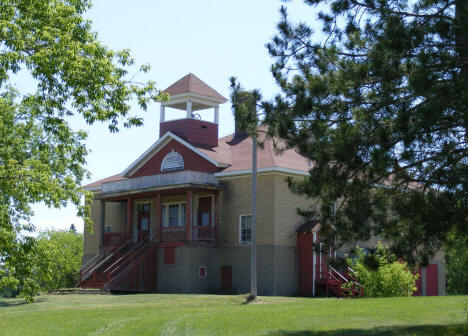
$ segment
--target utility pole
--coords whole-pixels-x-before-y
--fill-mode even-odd
[[[251,225],[251,295],[250,300],[256,300],[257,296],[257,274],[256,235],[256,212],[257,190],[257,137],[252,135],[252,202]]]

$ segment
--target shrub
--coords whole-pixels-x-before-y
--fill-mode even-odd
[[[369,297],[411,296],[416,289],[415,282],[418,276],[413,274],[408,268],[406,263],[396,258],[392,253],[379,242],[375,252],[371,254],[366,254],[363,249],[357,247],[355,253],[355,258],[347,258],[347,263],[349,267],[353,269],[358,280],[365,287],[365,295]]]

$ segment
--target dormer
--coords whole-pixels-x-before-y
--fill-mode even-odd
[[[190,144],[201,145],[209,147],[218,147],[218,139],[219,105],[224,103],[228,100],[191,73],[190,73],[173,84],[163,91],[170,95],[168,102],[161,103],[160,118],[160,138],[169,131],[189,142]],[[185,118],[166,121],[166,114],[170,110],[166,111],[166,107],[186,111]],[[213,108],[213,121],[202,120],[197,111]]]

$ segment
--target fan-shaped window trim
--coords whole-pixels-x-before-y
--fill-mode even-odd
[[[183,158],[179,153],[174,151],[174,149],[172,149],[172,151],[165,156],[162,162],[161,167],[161,171],[170,171],[184,169],[184,162]]]

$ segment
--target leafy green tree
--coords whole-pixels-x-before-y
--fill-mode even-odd
[[[48,267],[39,267],[33,270],[33,278],[35,282],[41,290],[48,290],[74,287],[78,281],[78,272],[81,266],[81,262],[83,251],[83,235],[69,231],[48,230],[40,233],[37,239],[36,250],[36,265],[40,265],[40,263],[44,263]]]
[[[91,23],[82,16],[92,3],[87,0],[1,0],[0,5],[0,258],[2,263],[0,287],[6,285],[20,288],[25,293],[32,293],[34,285],[31,272],[34,266],[33,255],[35,240],[24,236],[22,232],[33,231],[34,227],[29,221],[32,203],[43,202],[48,206],[59,207],[72,203],[78,207],[79,215],[83,216],[88,227],[91,222],[89,214],[89,195],[82,191],[80,185],[87,173],[84,167],[87,151],[84,144],[86,134],[81,131],[76,132],[71,129],[67,118],[75,114],[81,115],[88,124],[99,121],[108,123],[110,131],[117,132],[121,123],[125,127],[142,125],[142,118],[129,114],[131,101],[136,100],[143,111],[151,101],[167,98],[155,87],[155,82],[137,83],[128,78],[128,73],[135,65],[128,50],[114,51],[101,44],[91,29]],[[9,86],[19,71],[29,74],[37,89],[32,92],[17,92]],[[149,71],[149,66],[145,65],[136,70],[137,73]],[[84,195],[88,201],[81,203]]]
[[[384,297],[411,296],[416,290],[415,282],[418,276],[413,274],[408,268],[406,263],[398,260],[394,254],[390,253],[388,249],[378,242],[375,253],[369,254],[365,254],[362,248],[356,247],[354,258],[347,258],[346,262],[353,270],[357,279],[364,288],[365,296],[370,297]]]
[[[447,292],[450,294],[468,294],[468,237],[460,237],[455,233],[451,233],[449,236],[448,243],[445,250],[446,271],[447,285]]]
[[[281,10],[282,18],[277,27],[277,34],[267,46],[271,56],[275,58],[272,72],[282,92],[273,101],[265,101],[263,123],[269,126],[269,134],[286,139],[286,147],[295,148],[315,163],[308,176],[301,182],[290,181],[292,191],[323,201],[301,211],[304,215],[318,217],[325,228],[332,224],[342,243],[366,240],[373,234],[392,242],[392,250],[409,262],[426,261],[446,242],[449,231],[465,237],[468,233],[468,134],[468,2],[461,0],[382,1],[378,0],[305,0],[306,4],[324,9],[318,16],[322,23],[322,34],[316,34],[306,22],[296,23],[290,21],[285,6]],[[331,202],[338,202],[336,215],[328,210]]]

